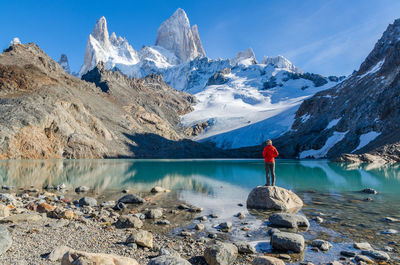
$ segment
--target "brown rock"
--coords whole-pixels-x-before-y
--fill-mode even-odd
[[[37,207],[37,212],[43,213],[47,213],[55,210],[56,206],[53,206],[47,203],[40,203]]]

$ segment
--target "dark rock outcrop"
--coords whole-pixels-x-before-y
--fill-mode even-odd
[[[275,140],[274,144],[280,149],[281,157],[302,158],[336,158],[340,156],[339,161],[370,162],[379,160],[383,162],[391,162],[400,161],[400,136],[399,132],[400,126],[400,20],[396,20],[393,24],[389,25],[386,31],[357,71],[335,87],[318,93],[303,102],[297,112],[291,131]],[[351,155],[341,155],[346,153]]]

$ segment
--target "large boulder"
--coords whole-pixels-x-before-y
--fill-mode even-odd
[[[274,249],[285,251],[291,251],[296,253],[300,253],[304,250],[305,244],[304,237],[301,235],[293,233],[283,232],[277,232],[279,233],[274,233],[271,237],[271,244]]]
[[[280,187],[274,186],[258,186],[250,192],[247,201],[247,207],[251,209],[275,210],[289,212],[296,212],[302,208],[303,202],[296,194],[289,190]]]
[[[206,248],[204,252],[204,257],[208,265],[228,265],[233,264],[237,257],[238,253],[238,248],[234,245],[229,243],[225,243],[217,241]]]
[[[269,218],[270,225],[275,227],[292,228],[298,228],[300,227],[307,228],[310,226],[309,222],[305,216],[297,214],[283,213],[279,213],[275,214],[272,214]]]
[[[61,265],[65,265],[88,264],[93,264],[116,265],[139,265],[139,263],[134,259],[126,257],[119,256],[111,254],[97,253],[91,253],[80,251],[71,250],[64,254],[63,259],[62,257]]]
[[[11,246],[12,244],[12,239],[8,230],[5,226],[1,225],[0,226],[0,255],[7,251]]]

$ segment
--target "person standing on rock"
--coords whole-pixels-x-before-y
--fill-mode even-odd
[[[265,163],[266,179],[266,186],[271,186],[271,183],[273,187],[275,184],[275,159],[279,154],[276,148],[272,145],[272,141],[271,140],[267,140],[266,142],[267,146],[265,147],[263,151],[263,155]],[[271,173],[271,182],[269,176]]]

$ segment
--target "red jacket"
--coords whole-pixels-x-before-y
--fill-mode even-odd
[[[264,148],[263,153],[264,161],[267,162],[275,162],[275,159],[273,159],[279,155],[279,154],[277,150],[274,146],[270,145],[268,145]]]

